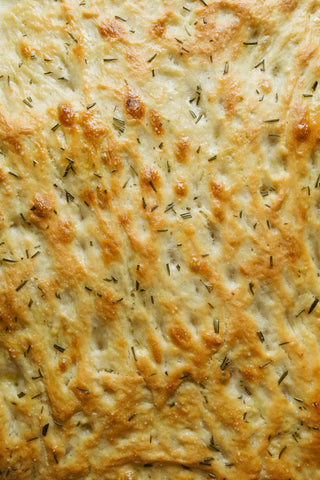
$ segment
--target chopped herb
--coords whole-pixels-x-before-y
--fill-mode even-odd
[[[307,189],[309,197],[311,194],[310,187],[309,186],[305,186],[300,189],[303,190]]]
[[[17,292],[23,288],[26,284],[28,281],[29,280],[27,280],[23,281],[16,289],[16,293]]]
[[[288,370],[286,370],[281,376],[278,381],[278,385],[280,385],[284,380],[287,376],[288,374]]]
[[[116,15],[115,18],[116,19],[121,20],[119,21],[127,22],[127,20],[121,17]]]
[[[75,174],[74,168],[73,170],[73,166],[72,163],[74,162],[69,160],[69,163],[65,170],[63,177],[66,177],[68,174],[71,169]]]
[[[303,97],[308,98],[313,97],[313,95],[311,94],[302,94]]]
[[[125,131],[125,121],[122,120],[115,117],[113,117],[113,127],[121,134],[123,134]]]
[[[34,300],[30,299],[28,304],[28,308],[32,308],[31,307],[33,303],[33,301]]]
[[[217,157],[217,155],[215,155],[211,157],[208,159],[208,162],[210,162],[216,159]]]
[[[215,319],[214,322],[214,329],[215,333],[219,333],[219,326],[220,322],[219,319]]]
[[[31,399],[35,399],[40,397],[42,394],[42,392],[40,392],[40,393],[35,395],[32,397],[31,398]]]
[[[164,211],[165,213],[174,208],[174,204],[173,202],[169,204],[168,204],[165,210]]]
[[[284,446],[280,451],[278,458],[280,459],[283,454],[287,448],[287,446]]]
[[[263,123],[273,123],[281,121],[279,120],[281,119],[278,118],[274,119],[264,120]]]
[[[213,436],[211,436],[210,443],[208,446],[208,448],[217,452],[220,452],[219,448],[215,446]]]
[[[43,378],[43,376],[40,369],[38,369],[38,374],[40,375],[33,377],[32,376],[32,380],[36,380],[42,378]]]
[[[130,167],[135,174],[137,177],[138,175],[138,174],[135,168],[131,165],[130,166]]]
[[[61,124],[58,123],[52,127],[51,129],[54,133],[60,126],[61,128]]]
[[[203,0],[199,0],[204,6],[208,6],[207,3]]]
[[[27,440],[27,442],[31,442],[38,439],[40,437],[34,437],[32,438]]]
[[[258,43],[257,41],[253,41],[251,42],[243,42],[243,45],[250,46],[259,44]]]
[[[150,63],[154,60],[157,55],[157,53],[155,53],[152,57],[147,60],[148,63]]]
[[[15,260],[4,258],[2,258],[2,261],[9,263],[17,263],[17,261]]]
[[[257,68],[261,66],[261,70],[260,68],[261,71],[265,71],[265,61],[263,58],[263,60],[259,62],[259,63],[254,66],[254,68]]]
[[[24,104],[25,103],[29,108],[33,108],[33,106],[28,99],[24,99],[22,100]]]
[[[72,39],[73,41],[74,39],[75,43],[78,43],[78,41],[71,32],[67,32]]]
[[[147,205],[145,201],[144,197],[142,197],[142,202],[144,210],[145,209]]]
[[[116,278],[111,275],[111,276],[110,280],[109,278],[104,278],[104,281],[110,282],[114,281],[112,282],[117,283],[118,281]]]
[[[158,205],[156,205],[151,208],[151,212],[152,212],[158,208]]]
[[[134,347],[132,346],[131,348],[133,356],[135,361],[137,361],[137,357],[136,356]]]
[[[180,215],[183,219],[193,218],[192,217],[191,213],[187,212]]]
[[[233,361],[229,360],[227,356],[225,356],[222,363],[220,367],[223,372],[232,362]]]
[[[167,229],[158,229],[157,232],[161,233],[166,232],[169,230]]]
[[[128,422],[129,422],[138,414],[136,413],[135,413],[128,418]]]
[[[103,61],[107,63],[108,62],[113,62],[119,60],[116,58],[104,58]]]
[[[209,285],[205,284],[200,278],[200,281],[205,287],[209,293],[213,290],[213,285]]]
[[[313,302],[309,309],[308,314],[311,314],[313,310],[314,310],[317,305],[319,301],[319,300],[317,297]]]
[[[152,188],[156,193],[157,191],[152,181],[150,179],[149,183]]]
[[[56,463],[57,465],[59,462],[57,458],[55,453],[53,451],[53,456]]]
[[[289,341],[285,341],[283,342],[282,342],[278,345],[281,346],[291,343]]]
[[[89,394],[90,393],[88,389],[83,388],[79,387],[76,387],[78,390],[86,394]]]
[[[300,403],[303,403],[303,400],[299,398],[294,397],[294,400]]]
[[[27,221],[23,214],[24,213],[20,213],[20,215],[22,219],[27,225],[31,225],[31,223]]]
[[[170,277],[170,266],[168,262],[166,265],[167,272]]]
[[[253,291],[254,284],[251,282],[249,282],[249,288],[252,295],[254,295],[254,289]]]
[[[84,288],[89,291],[92,292],[93,290],[93,289],[85,285],[85,287]]]
[[[260,369],[263,369],[264,368],[271,363],[273,362],[270,360],[265,363],[259,366]]]
[[[117,300],[112,302],[113,304],[117,304],[121,302],[122,300],[123,302],[123,297]]]
[[[87,111],[88,110],[92,108],[96,105],[96,102],[93,102],[93,103],[86,106]]]
[[[273,267],[273,256],[270,256],[270,267]]]
[[[48,431],[49,425],[49,423],[47,423],[47,424],[43,426],[42,431],[42,435],[45,436],[46,436]]]
[[[71,193],[66,190],[65,189],[66,199],[67,203],[69,203],[69,201],[73,201],[75,198]]]
[[[252,395],[252,392],[245,386],[244,388],[247,394],[250,396]]]
[[[13,176],[17,178],[20,178],[20,176],[13,172],[9,171],[8,173]]]
[[[225,62],[225,64],[223,74],[227,74],[229,71],[229,62]]]
[[[60,352],[63,353],[65,350],[66,349],[56,344],[54,344],[54,348]]]
[[[17,396],[19,397],[17,398],[21,398],[25,396],[26,394],[24,392],[20,392]]]
[[[198,123],[201,119],[203,116],[202,112],[201,115],[200,113],[195,122],[195,124],[199,124]]]
[[[312,86],[313,87],[311,87],[313,91],[315,91],[318,85],[318,81],[315,81]]]

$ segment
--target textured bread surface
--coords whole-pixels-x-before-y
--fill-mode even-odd
[[[0,479],[23,480],[268,480],[320,480],[320,231],[320,85],[320,2],[311,0],[151,0],[0,0]]]

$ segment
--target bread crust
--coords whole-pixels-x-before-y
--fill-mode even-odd
[[[2,53],[0,91],[0,479],[31,480],[128,480],[167,479],[290,480],[320,479],[320,306],[320,272],[319,207],[320,203],[319,96],[319,5],[312,0],[229,0],[197,1],[95,0],[75,1],[0,0],[0,49]]]

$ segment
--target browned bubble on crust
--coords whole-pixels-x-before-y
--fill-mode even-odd
[[[58,114],[59,122],[63,125],[69,127],[70,127],[74,124],[76,117],[76,113],[73,108],[72,104],[65,102],[67,103],[63,103],[59,104],[58,109]]]
[[[163,134],[164,133],[163,124],[160,114],[156,111],[155,110],[151,110],[149,114],[149,118],[151,127],[154,134],[159,136]]]
[[[188,160],[191,148],[190,140],[188,136],[182,135],[177,141],[174,147],[174,151],[176,159],[180,162],[185,162]]]
[[[120,23],[120,22],[114,19],[106,19],[100,23],[98,27],[99,29],[100,34],[104,37],[111,39],[115,39],[121,37],[125,32],[124,28],[123,27]]]
[[[125,97],[124,103],[125,105],[125,109],[128,115],[135,119],[139,120],[140,119],[144,116],[145,112],[145,107],[139,95],[136,93],[131,89],[129,89]]]
[[[34,196],[30,210],[34,216],[38,217],[40,219],[46,219],[50,217],[54,209],[55,201],[54,203],[54,198],[49,194],[44,193],[42,194],[38,193]]]

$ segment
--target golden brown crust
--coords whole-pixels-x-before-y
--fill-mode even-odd
[[[145,480],[149,479],[206,480],[293,480],[318,479],[320,469],[320,286],[319,206],[320,202],[319,30],[320,20],[318,3],[310,0],[122,1],[0,0],[0,46],[3,54],[0,81],[0,479],[29,480]]]

